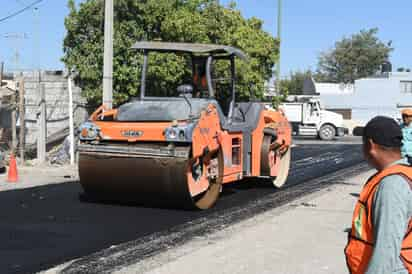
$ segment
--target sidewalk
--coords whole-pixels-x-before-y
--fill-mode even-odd
[[[355,202],[363,184],[374,171],[370,171],[344,181],[346,182],[309,196],[286,206],[255,217],[212,235],[193,240],[179,248],[167,251],[150,259],[123,269],[117,273],[181,274],[210,274],[214,273],[225,274],[252,274],[256,273],[301,274],[340,274],[347,273],[343,252],[347,238],[346,229],[350,227],[353,208]]]
[[[12,183],[7,182],[7,172],[3,174],[0,174],[0,191],[19,189],[61,183],[70,182],[78,180],[77,170],[77,166],[63,165],[65,166],[50,166],[46,165],[42,166],[24,166],[18,165],[18,175],[19,177],[18,182]]]

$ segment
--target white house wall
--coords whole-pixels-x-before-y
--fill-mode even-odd
[[[353,94],[320,94],[322,102],[326,108],[352,109],[352,119],[362,124],[366,123],[370,119],[377,115],[384,115],[396,118],[400,118],[399,108],[397,108],[397,104],[408,105],[412,105],[412,93],[401,93],[400,81],[405,80],[412,81],[412,75],[408,75],[411,77],[374,78],[360,79],[355,82],[355,90]]]

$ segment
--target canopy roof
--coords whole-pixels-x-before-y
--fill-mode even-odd
[[[3,86],[4,87],[0,87],[0,100],[2,97],[9,96],[10,96],[15,93],[15,91],[7,87]]]
[[[146,50],[150,51],[167,52],[182,52],[196,54],[223,54],[234,55],[239,58],[243,60],[247,60],[247,56],[239,49],[229,46],[218,45],[210,44],[188,43],[159,42],[140,41],[135,43],[132,47],[132,49]]]

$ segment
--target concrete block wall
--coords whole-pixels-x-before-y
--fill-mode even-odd
[[[32,71],[24,71],[26,72],[16,74],[15,79],[17,82],[20,77],[24,77],[25,103],[25,120],[26,132],[25,141],[27,145],[35,144],[37,140],[38,128],[37,122],[40,102],[40,93],[39,84],[44,84],[46,96],[47,122],[47,137],[51,136],[69,127],[69,101],[68,84],[67,79],[61,71]],[[77,87],[73,84],[74,117],[75,127],[86,120],[88,116],[85,106],[86,101],[81,95],[81,89]]]

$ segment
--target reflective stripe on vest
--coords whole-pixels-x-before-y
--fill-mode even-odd
[[[407,180],[412,190],[412,167],[404,165],[395,165],[377,173],[370,178],[365,185],[355,206],[352,222],[352,226],[351,231],[348,236],[348,242],[345,250],[345,254],[348,267],[351,274],[362,274],[366,272],[369,262],[373,252],[374,240],[372,213],[372,207],[374,196],[382,179],[391,175],[401,175]],[[412,273],[412,218],[409,223],[408,229],[403,241],[400,257],[409,273]]]

